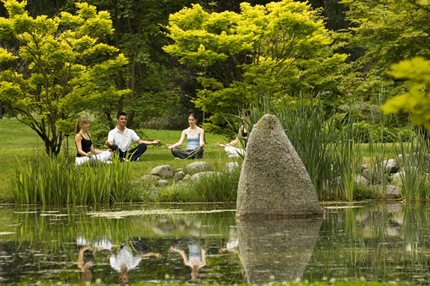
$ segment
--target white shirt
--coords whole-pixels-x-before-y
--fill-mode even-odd
[[[136,142],[140,139],[138,135],[133,130],[126,128],[125,127],[124,134],[120,132],[116,126],[116,128],[110,131],[108,135],[108,141],[109,141],[118,146],[119,149],[123,152],[127,152],[129,149],[132,139],[135,143]]]
[[[140,255],[134,256],[130,249],[126,246],[125,246],[114,256],[110,257],[110,261],[111,267],[119,272],[120,272],[121,267],[125,264],[126,265],[128,270],[129,270],[133,269],[137,267],[142,258],[141,259]]]

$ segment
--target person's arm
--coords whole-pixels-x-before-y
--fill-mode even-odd
[[[170,247],[168,251],[171,252],[175,252],[179,253],[182,257],[185,265],[188,265],[188,260],[186,255],[184,251],[183,250],[172,247]]]
[[[172,145],[168,144],[166,144],[166,147],[169,149],[171,149],[175,147],[181,146],[183,143],[186,135],[185,132],[187,130],[183,130],[181,136],[180,140],[176,143]]]
[[[152,256],[154,256],[158,258],[160,258],[163,256],[159,253],[150,252],[148,253],[144,253],[146,254],[141,253],[140,256],[142,258]]]
[[[201,250],[202,254],[202,264],[205,265],[206,265],[206,251],[203,247]]]
[[[138,144],[145,143],[147,145],[156,145],[160,143],[162,141],[159,139],[157,139],[153,141],[145,141],[140,139],[135,142]]]
[[[205,145],[204,136],[205,136],[204,131],[204,129],[200,128],[199,132],[200,136],[199,135],[200,141],[200,147],[202,147],[202,149]]]
[[[114,136],[111,130],[108,134],[108,138],[105,142],[105,144],[106,146],[111,147],[114,143],[113,144],[114,140]]]
[[[82,149],[82,137],[78,134],[76,134],[75,139],[75,141],[77,148],[78,153],[83,156],[90,157],[92,156],[91,151],[89,152],[84,152]]]
[[[77,260],[77,265],[79,269],[83,269],[84,267],[84,262],[83,258],[84,256],[84,252],[89,249],[91,248],[89,246],[85,246],[80,248]]]

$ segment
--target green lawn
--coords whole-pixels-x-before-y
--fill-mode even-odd
[[[0,119],[0,132],[2,139],[2,146],[0,149],[0,180],[2,183],[0,186],[0,202],[5,202],[12,201],[10,177],[13,176],[15,168],[18,164],[28,164],[42,156],[46,155],[42,141],[33,130],[14,119]],[[175,169],[184,167],[194,161],[188,160],[175,160],[164,144],[174,144],[180,139],[181,131],[156,130],[144,130],[144,134],[148,137],[141,139],[148,140],[161,139],[161,144],[157,146],[148,146],[148,150],[141,157],[139,162],[132,162],[131,180],[138,180],[142,176],[149,173],[155,167],[161,165],[170,165]],[[200,159],[207,162],[215,171],[223,169],[225,164],[235,159],[229,159],[224,150],[216,145],[217,141],[226,142],[227,139],[222,136],[206,133],[206,146],[204,149],[204,158]],[[68,139],[69,151],[70,156],[73,157],[76,152],[74,145],[73,136]],[[185,142],[182,147],[186,146]]]

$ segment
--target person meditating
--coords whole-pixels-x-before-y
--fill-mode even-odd
[[[225,144],[218,142],[217,141],[217,146],[226,148],[225,149],[225,150],[230,158],[236,158],[240,156],[244,156],[245,154],[245,149],[243,148],[238,148],[231,146],[238,144],[240,141],[239,137],[240,138],[247,139],[248,133],[248,132],[243,124],[242,124],[239,130],[238,136],[232,141],[229,143]],[[249,122],[250,112],[249,110],[244,110],[242,114],[241,115],[241,120],[244,124],[244,122]],[[246,140],[245,143],[246,145]]]
[[[87,132],[89,129],[89,121],[86,117],[82,117],[77,121],[75,129],[75,141],[77,149],[77,153],[75,162],[76,166],[82,165],[88,162],[97,162],[108,163],[106,162],[112,163],[109,160],[112,155],[112,150],[102,151],[95,149],[91,140],[91,135]]]
[[[183,130],[181,136],[180,140],[176,143],[172,145],[166,143],[166,147],[171,150],[171,152],[176,159],[194,159],[203,157],[203,147],[205,146],[204,139],[204,130],[196,125],[197,124],[197,120],[194,114],[192,112],[188,118],[189,128]],[[187,147],[185,151],[177,147],[182,145],[184,141],[185,137],[187,137]]]
[[[125,112],[120,112],[117,116],[117,124],[116,128],[110,131],[108,135],[108,140],[104,143],[114,151],[119,151],[119,157],[123,160],[135,161],[139,161],[140,156],[146,151],[148,145],[155,145],[159,144],[161,140],[157,139],[153,141],[145,141],[140,139],[136,132],[126,127],[127,120],[127,116]],[[138,146],[130,150],[129,149],[132,141],[136,142]],[[127,154],[130,152],[131,156]]]

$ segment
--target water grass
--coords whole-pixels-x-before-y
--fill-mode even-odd
[[[13,190],[13,197],[16,203],[25,204],[41,204],[45,205],[56,204],[78,204],[97,203],[120,202],[130,201],[129,193],[130,191],[130,164],[121,162],[117,159],[112,160],[112,164],[90,164],[76,167],[66,156],[59,156],[55,157],[45,156],[33,164],[27,165],[19,164],[15,171],[15,175],[11,178]]]

